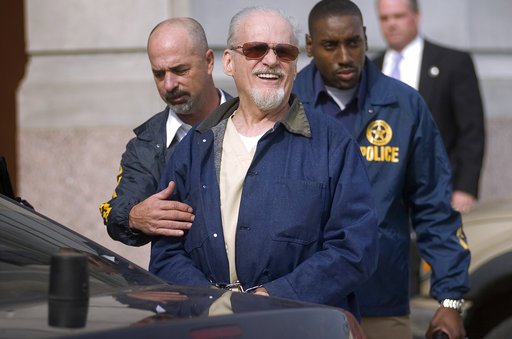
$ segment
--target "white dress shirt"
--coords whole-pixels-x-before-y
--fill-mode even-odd
[[[418,35],[418,36],[401,51],[402,56],[402,60],[399,67],[400,71],[400,80],[417,90],[419,86],[419,81],[424,41],[422,37]],[[393,63],[398,52],[388,48],[384,56],[383,67],[383,73],[389,76],[391,73],[394,65]]]

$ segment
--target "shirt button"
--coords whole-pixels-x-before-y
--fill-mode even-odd
[[[202,142],[204,143],[208,140],[205,139],[203,139]]]
[[[202,188],[205,189],[208,187],[206,185],[202,185]]]
[[[218,237],[218,235],[219,234],[215,233],[214,232],[213,237],[217,238],[215,237]]]

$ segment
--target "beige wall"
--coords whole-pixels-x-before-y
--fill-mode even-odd
[[[129,247],[110,239],[100,217],[97,205],[109,199],[114,189],[120,158],[126,143],[134,135],[130,130],[164,107],[155,89],[145,51],[147,35],[157,22],[174,15],[188,15],[187,1],[145,0],[26,0],[26,17],[27,47],[30,58],[24,82],[18,94],[19,150],[19,194],[33,204],[38,211],[118,252],[146,268],[150,247],[137,248]]]
[[[231,80],[221,73],[219,56],[223,46],[229,18],[236,9],[259,1],[155,0],[25,0],[26,14],[27,48],[30,59],[24,81],[18,93],[19,194],[33,204],[38,211],[117,251],[146,268],[150,248],[127,247],[110,239],[101,221],[98,209],[100,203],[108,200],[114,188],[121,154],[127,141],[132,137],[132,129],[164,107],[156,92],[145,52],[146,36],[156,23],[170,16],[191,15],[203,23],[217,57],[214,75],[218,84],[234,93]],[[512,42],[503,26],[512,27],[509,21],[501,23],[502,15],[509,8],[508,1],[493,1],[493,6],[473,0],[458,0],[450,3],[429,0],[421,3],[432,19],[424,18],[426,29],[432,29],[435,38],[453,38],[464,47],[472,48],[482,82],[487,118],[488,144],[482,182],[481,201],[504,197],[512,197],[512,172],[508,168],[512,158],[509,144],[512,139],[512,115],[509,110],[512,85]],[[369,39],[373,49],[383,47],[373,11],[373,0],[356,1],[362,8],[368,28]],[[306,31],[305,15],[316,0],[282,0],[278,5],[300,16],[300,26]],[[487,13],[486,19],[501,29],[483,37],[472,24],[478,11]],[[443,16],[444,30],[434,12],[439,6],[446,6]],[[299,67],[308,62],[306,57],[302,56]],[[269,5],[276,1],[262,0],[260,4]],[[457,20],[453,20],[449,13],[457,13]],[[489,45],[489,36],[493,37],[494,45]],[[462,12],[456,6],[465,6]],[[485,4],[484,10],[478,9]]]

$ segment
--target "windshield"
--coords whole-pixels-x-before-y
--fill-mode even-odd
[[[164,283],[154,275],[118,256],[113,252],[67,228],[29,209],[0,196],[0,305],[23,301],[38,300],[48,297],[50,265],[52,255],[59,253],[83,253],[88,257],[90,295],[111,293],[121,289],[133,288]]]

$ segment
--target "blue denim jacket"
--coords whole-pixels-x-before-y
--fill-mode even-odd
[[[368,178],[358,145],[341,124],[331,117],[305,114],[301,103],[292,95],[288,114],[260,139],[243,186],[236,237],[236,265],[238,277],[244,288],[263,285],[272,296],[290,298],[342,307],[358,315],[354,292],[374,271],[377,261],[377,221]],[[239,101],[235,99],[222,105],[203,123],[191,131],[179,145],[167,165],[160,184],[163,189],[171,179],[177,183],[176,194],[172,197],[193,206],[196,217],[190,230],[183,238],[167,237],[156,238],[152,244],[150,270],[171,283],[204,286],[214,283],[229,283],[229,271],[223,236],[219,200],[218,174],[223,136],[227,119],[237,109]]]

